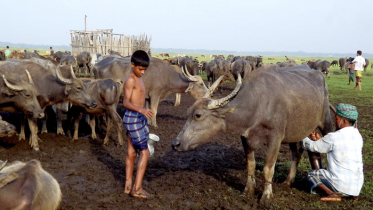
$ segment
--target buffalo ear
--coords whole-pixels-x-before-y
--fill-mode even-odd
[[[193,82],[189,82],[189,84],[186,90],[185,89],[185,93],[190,92],[193,87],[194,83],[193,85]]]
[[[66,85],[65,92],[64,90],[65,94],[65,95],[69,95],[69,94],[71,90],[71,86],[70,85]]]
[[[6,95],[8,96],[12,96],[16,95],[15,91],[13,91],[6,87],[1,87],[1,92]]]
[[[218,108],[217,111],[218,112],[220,117],[223,118],[224,118],[231,113],[233,113],[235,111],[236,107],[237,106],[232,106],[234,107],[226,107]]]

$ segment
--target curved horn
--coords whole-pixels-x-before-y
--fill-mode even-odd
[[[235,89],[232,92],[232,93],[225,97],[220,99],[215,100],[211,100],[208,105],[207,108],[210,109],[215,109],[225,105],[229,102],[229,100],[235,96],[238,92],[242,84],[241,77],[241,76],[238,72],[238,78],[237,80]]]
[[[29,83],[34,84],[34,83],[31,76],[30,75],[29,71],[26,69],[25,69],[29,82]]]
[[[19,91],[23,90],[22,87],[15,85],[10,84],[7,80],[4,74],[2,76],[5,84],[8,88],[15,91]]]
[[[69,85],[73,83],[71,79],[69,79],[63,78],[59,69],[57,65],[56,71],[56,75],[58,80],[59,80],[63,83]]]
[[[187,66],[185,71],[182,65],[181,69],[184,76],[188,81],[194,82],[199,81],[197,79],[193,77],[188,75],[186,72],[189,72],[187,70]]]
[[[218,86],[223,78],[226,76],[224,75],[220,76],[211,86],[210,88],[209,86],[209,89],[203,97],[204,98],[210,98],[212,94]]]
[[[76,79],[77,78],[73,70],[72,64],[71,66],[70,64],[71,75],[73,79]]]

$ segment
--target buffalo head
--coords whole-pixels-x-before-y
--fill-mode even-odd
[[[84,106],[88,108],[95,108],[97,105],[96,101],[90,96],[87,90],[84,85],[84,82],[80,79],[75,76],[72,66],[70,66],[70,71],[72,78],[73,79],[67,79],[62,76],[60,70],[58,65],[56,71],[57,79],[66,85],[65,90],[65,94],[66,94],[69,101],[75,105],[80,106]]]
[[[187,121],[182,129],[172,144],[173,149],[179,151],[186,151],[208,141],[220,131],[225,130],[226,127],[224,117],[228,114],[234,111],[235,107],[224,107],[238,92],[240,88],[242,83],[240,74],[238,74],[238,78],[236,82],[236,86],[232,93],[227,96],[223,98],[214,100],[209,98],[214,88],[218,87],[218,83],[214,83],[211,88],[212,90],[208,93],[203,98],[196,101],[193,106],[188,109],[188,117]]]
[[[27,115],[31,115],[35,118],[44,118],[44,112],[41,108],[39,103],[37,99],[38,94],[33,82],[32,78],[26,69],[26,72],[29,82],[10,80],[9,81],[3,73],[2,77],[4,85],[1,89],[2,94],[8,96],[6,97],[12,98],[12,102],[19,108]]]

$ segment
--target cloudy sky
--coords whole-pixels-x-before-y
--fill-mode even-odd
[[[30,1],[18,0],[1,2],[1,13],[3,18],[0,36],[2,42],[54,45],[70,45],[70,30],[84,30],[84,16],[87,15],[87,30],[104,29],[114,29],[114,33],[119,33],[129,35],[138,35],[144,32],[152,37],[152,47],[161,48],[173,48],[245,51],[296,51],[329,53],[346,53],[355,52],[359,49],[367,53],[373,53],[373,29],[372,24],[373,0],[357,0],[353,1],[341,0],[247,0],[188,0],[184,1],[172,0],[137,0],[133,1],[119,0],[81,0],[65,0],[61,1],[39,0]]]

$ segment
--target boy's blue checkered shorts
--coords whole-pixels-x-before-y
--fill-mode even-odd
[[[138,150],[142,151],[148,149],[147,140],[148,142],[149,136],[149,131],[148,124],[147,120],[145,116],[138,112],[127,110],[126,111],[123,118],[123,124],[127,131],[128,131],[128,135],[130,136],[132,144],[133,144],[136,150]]]

